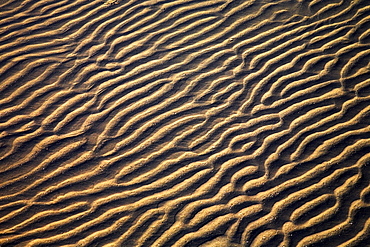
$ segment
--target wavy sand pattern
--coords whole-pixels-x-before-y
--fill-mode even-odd
[[[365,0],[279,0],[273,1],[239,0],[60,0],[5,0],[0,2],[0,246],[281,246],[370,246],[370,4]]]

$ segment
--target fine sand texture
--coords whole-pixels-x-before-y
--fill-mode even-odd
[[[40,246],[169,247],[240,247],[244,246],[287,247],[291,246],[330,247],[370,246],[370,1],[364,0],[76,0],[0,0],[0,247]]]

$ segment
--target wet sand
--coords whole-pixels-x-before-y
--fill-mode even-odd
[[[42,0],[3,0],[0,6],[0,246],[200,246],[204,247],[259,246],[370,246],[370,4],[365,1],[315,0],[246,1],[228,0],[201,1],[191,0],[112,0],[102,1]]]

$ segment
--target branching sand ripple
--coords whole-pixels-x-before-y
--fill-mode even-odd
[[[276,0],[272,1],[204,0],[61,0],[3,0],[0,6],[0,246],[281,246],[370,246],[370,11],[370,4],[364,0]]]

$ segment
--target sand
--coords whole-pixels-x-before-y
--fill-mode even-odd
[[[370,246],[370,4],[363,0],[279,0],[275,1],[201,0],[42,0],[2,0],[0,8],[0,246],[192,246],[212,247],[253,246]]]

